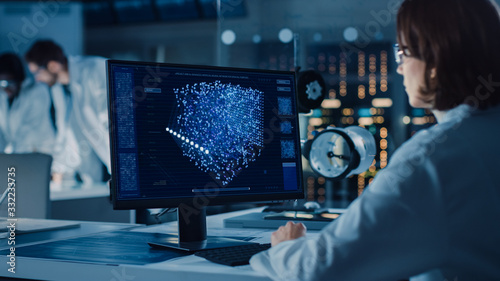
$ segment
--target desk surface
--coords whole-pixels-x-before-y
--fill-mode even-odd
[[[193,280],[232,280],[237,278],[238,281],[253,280],[269,280],[265,276],[253,271],[249,265],[235,267],[231,267],[212,263],[194,255],[189,255],[176,258],[165,261],[143,265],[123,265],[97,264],[84,262],[22,257],[16,255],[16,273],[7,272],[8,267],[3,266],[0,270],[0,276],[14,278],[53,280],[180,280],[184,281]],[[253,241],[264,243],[269,243],[272,230],[254,229],[237,229],[223,228],[223,219],[243,214],[262,210],[262,208],[254,209],[216,215],[207,217],[208,235],[240,237],[253,237]],[[62,235],[61,232],[68,231],[75,231],[75,228],[44,233],[29,234],[25,237],[16,238],[21,244],[32,243],[38,239],[45,241],[50,240],[54,241],[73,235],[85,235],[85,233],[78,234],[74,232],[70,234]],[[176,222],[144,227],[136,227],[129,230],[135,232],[162,233],[176,233]],[[133,225],[122,224],[96,223],[92,224],[87,222],[84,228],[106,231],[111,231]],[[1,255],[0,262],[5,265],[9,257]],[[6,241],[1,241],[0,247],[6,249]]]
[[[15,239],[15,246],[18,247],[44,242],[53,241],[75,237],[103,232],[122,230],[129,230],[141,226],[136,224],[116,223],[88,222],[80,221],[67,221],[70,222],[78,222],[79,226],[49,231],[42,231],[20,234],[16,234]],[[8,244],[9,239],[1,238],[0,241],[0,250],[9,249],[12,245]],[[45,221],[53,221],[51,220],[42,220]]]

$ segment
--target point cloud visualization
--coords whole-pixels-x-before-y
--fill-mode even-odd
[[[250,88],[245,88],[238,85],[226,84],[216,81],[212,83],[202,82],[180,88],[173,89],[176,99],[176,106],[166,131],[171,135],[182,150],[184,156],[188,157],[199,169],[205,172],[214,174],[216,180],[220,181],[223,186],[227,185],[237,174],[260,156],[264,141],[264,105],[263,92]]]

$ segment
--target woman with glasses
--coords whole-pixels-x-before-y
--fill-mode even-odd
[[[379,172],[366,190],[343,214],[314,237],[306,237],[304,225],[290,222],[272,234],[272,248],[256,255],[250,261],[253,268],[276,280],[402,280],[500,280],[500,182],[498,170],[500,161],[500,19],[497,5],[490,0],[405,0],[397,13],[397,72],[403,76],[405,89],[412,107],[431,109],[438,121],[437,125],[417,133],[394,153],[387,167]]]
[[[50,120],[50,100],[48,88],[42,84],[34,83],[32,80],[26,79],[23,64],[18,56],[10,53],[0,55],[0,153],[21,153],[38,152],[51,154],[54,141],[54,129]]]

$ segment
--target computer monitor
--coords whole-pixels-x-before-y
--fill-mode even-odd
[[[179,238],[172,244],[182,244],[191,250],[198,247],[207,248],[221,246],[220,240],[206,239],[205,207],[211,205],[230,204],[240,202],[268,202],[300,199],[304,197],[302,178],[300,144],[295,76],[294,72],[142,62],[107,60],[112,180],[112,200],[114,209],[156,208],[178,207]]]

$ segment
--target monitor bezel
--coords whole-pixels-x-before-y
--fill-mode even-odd
[[[246,72],[265,73],[289,75],[293,74],[295,83],[294,88],[296,94],[296,71],[269,70],[245,68],[183,64],[121,60],[109,59],[106,63],[106,77],[108,96],[108,107],[109,129],[111,161],[111,170],[110,191],[112,204],[114,209],[121,210],[144,208],[173,208],[178,207],[183,204],[198,207],[239,203],[273,203],[301,199],[305,198],[304,189],[302,167],[302,159],[297,160],[298,189],[295,191],[287,191],[282,193],[262,194],[250,194],[219,196],[214,197],[209,194],[174,198],[148,199],[143,198],[137,199],[118,199],[117,194],[118,190],[117,181],[118,174],[117,167],[117,146],[113,128],[115,121],[114,94],[109,78],[112,66],[117,64],[162,67],[187,68],[192,68],[204,70],[239,71]],[[296,139],[300,141],[297,144],[297,153],[301,159],[301,152],[298,100],[295,93],[295,117],[297,122]]]

